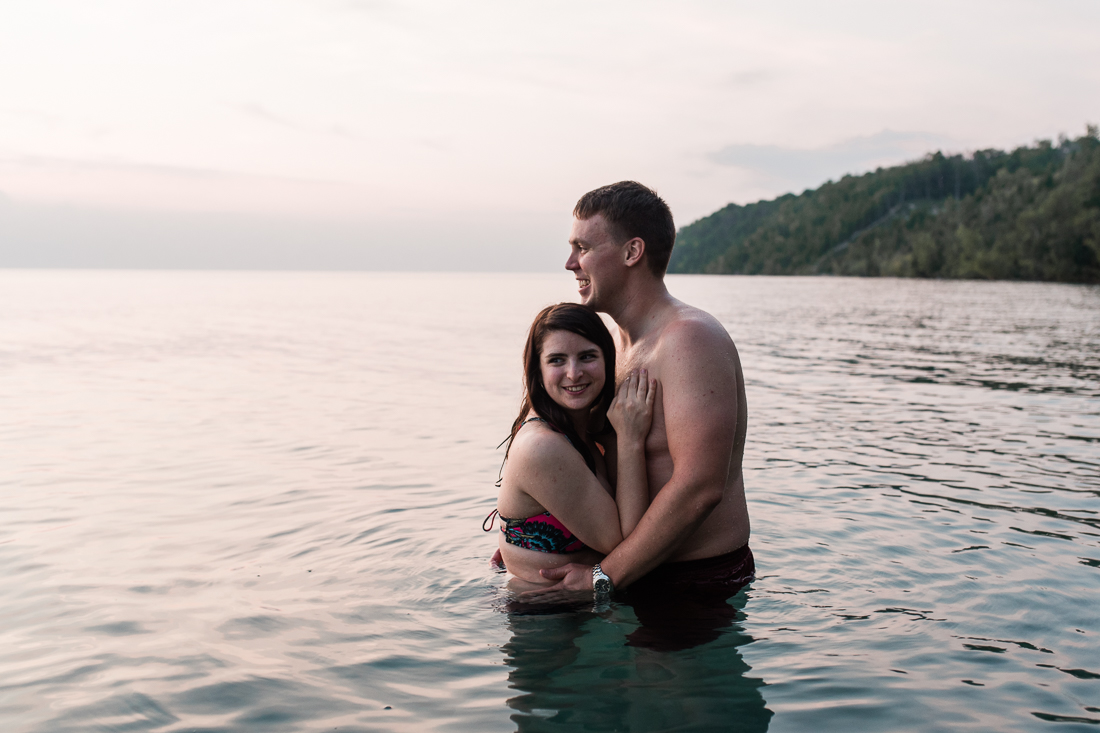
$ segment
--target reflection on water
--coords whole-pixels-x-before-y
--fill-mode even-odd
[[[516,616],[498,611],[504,580],[486,567],[493,543],[479,528],[494,503],[499,451],[519,399],[520,352],[528,322],[544,304],[574,297],[569,276],[0,271],[0,684],[0,716],[5,731],[352,731],[667,730],[1095,730],[1100,717],[1100,617],[1095,610],[1100,571],[1100,288],[1047,284],[679,276],[669,279],[672,292],[718,316],[739,345],[748,383],[750,428],[745,467],[758,579],[734,599],[717,637],[678,652],[630,645],[640,625],[629,603],[602,614]]]
[[[510,686],[517,694],[506,701],[519,731],[684,731],[736,730],[750,732],[767,730],[771,715],[760,692],[765,682],[755,677],[737,649],[753,641],[736,623],[711,643],[683,652],[662,652],[623,644],[624,638],[637,631],[638,621],[629,606],[616,604],[609,611],[599,614],[584,612],[549,615],[510,615],[507,623],[512,637],[503,647]],[[750,593],[743,591],[729,604],[733,615],[741,615]]]

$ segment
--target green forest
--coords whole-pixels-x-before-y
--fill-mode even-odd
[[[1100,283],[1100,143],[1097,126],[1089,125],[1083,137],[1040,142],[1008,152],[990,149],[967,155],[931,154],[919,161],[830,182],[816,189],[742,206],[734,203],[679,230],[668,271],[674,273],[876,276],[1021,280]]]

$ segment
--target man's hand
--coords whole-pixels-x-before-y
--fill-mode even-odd
[[[593,592],[592,577],[592,566],[572,563],[560,567],[540,570],[540,575],[549,580],[560,580],[557,584],[541,589],[529,591],[519,594],[517,599],[523,603],[538,604],[557,604],[591,600]]]
[[[504,571],[505,567],[500,549],[498,548],[494,553],[490,561],[490,566],[495,570]]]
[[[549,580],[557,580],[562,581],[553,587],[565,590],[586,590],[591,591],[593,587],[592,574],[592,566],[574,563],[570,563],[559,567],[540,570],[540,575]]]

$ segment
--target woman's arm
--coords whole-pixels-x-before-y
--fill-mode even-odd
[[[525,506],[532,500],[559,520],[587,546],[605,554],[622,541],[618,510],[614,499],[587,466],[580,454],[563,435],[533,424],[519,434],[511,449],[505,475],[505,482],[514,500],[526,495]],[[503,492],[498,504],[501,514],[508,517],[509,503]],[[530,506],[514,516],[532,516]]]
[[[641,519],[649,505],[649,494],[644,450],[645,440],[650,428],[657,387],[656,381],[649,378],[645,369],[633,373],[621,384],[614,400],[608,411],[608,417],[616,432],[616,501],[622,538],[628,537]]]

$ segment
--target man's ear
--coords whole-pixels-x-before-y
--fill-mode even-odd
[[[623,245],[624,261],[628,267],[634,266],[641,261],[645,251],[645,242],[640,238],[636,237],[631,239]]]

